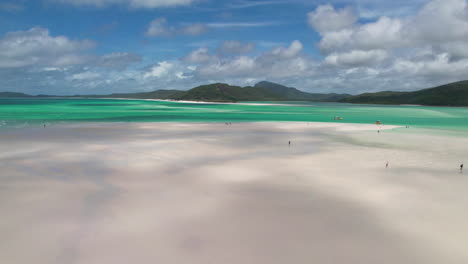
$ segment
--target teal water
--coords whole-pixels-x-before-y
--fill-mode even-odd
[[[238,122],[261,121],[296,121],[358,123],[371,124],[380,119],[385,124],[456,130],[468,130],[468,108],[433,107],[421,106],[401,106],[361,105],[334,103],[288,102],[275,102],[272,106],[270,102],[259,102],[252,104],[189,103],[177,102],[135,100],[97,99],[0,99],[0,127],[39,125],[43,123],[90,121],[97,122]],[[342,116],[344,120],[334,121],[333,116]]]

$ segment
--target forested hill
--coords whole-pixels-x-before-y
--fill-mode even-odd
[[[422,105],[445,106],[468,106],[468,81],[460,81],[432,88],[420,90],[412,92],[396,92],[388,91],[373,93],[366,93],[341,99],[340,102],[371,104],[411,104]]]
[[[84,95],[66,96],[69,97],[104,98],[123,98],[146,99],[161,99],[184,100],[202,101],[225,102],[250,101],[336,101],[348,96],[347,94],[332,94],[309,93],[301,91],[295,88],[292,88],[269,82],[261,82],[253,86],[242,87],[221,83],[217,83],[198,86],[187,91],[175,90],[158,90],[150,92],[132,93],[117,93],[106,95]],[[0,93],[0,97],[31,97],[31,95],[20,93],[14,93],[7,92]],[[40,97],[46,97],[44,94]]]
[[[301,91],[297,89],[270,82],[262,81],[253,86],[242,87],[221,83],[217,83],[198,86],[187,91],[175,90],[158,90],[150,92],[132,93],[122,93],[106,95],[85,95],[67,96],[71,97],[106,98],[161,99],[223,102],[252,101],[306,101],[329,102],[360,103],[361,104],[392,104],[396,105],[405,104],[442,106],[468,106],[468,81],[461,81],[426,89],[410,92],[385,91],[373,93],[365,93],[353,96],[346,94],[324,93],[309,93]],[[9,98],[34,97],[23,93],[14,92],[0,92],[0,98]],[[36,97],[47,97],[47,95],[33,96]]]

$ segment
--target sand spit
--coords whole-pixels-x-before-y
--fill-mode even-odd
[[[441,263],[468,264],[468,210],[468,172],[458,172],[459,162],[468,161],[466,149],[468,138],[418,133],[413,130],[386,126],[378,134],[376,125],[358,125],[354,124],[265,122],[261,123],[206,124],[202,123],[85,123],[0,131],[0,236],[0,255],[3,263],[70,264],[76,263],[97,264],[157,263],[192,264],[222,263],[227,264],[341,263],[352,264],[437,264]]]

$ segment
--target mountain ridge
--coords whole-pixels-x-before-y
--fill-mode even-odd
[[[72,98],[80,97],[91,98],[118,98],[141,99],[160,99],[183,100],[202,101],[225,102],[250,101],[335,101],[351,95],[345,94],[337,94],[333,93],[329,94],[311,93],[304,92],[297,89],[270,82],[260,82],[253,86],[240,87],[223,83],[216,83],[198,86],[186,91],[176,90],[157,90],[149,92],[131,93],[116,93],[105,95],[85,95],[61,96],[59,97]],[[17,93],[5,92],[3,97],[29,97],[47,97],[46,95],[34,96],[21,93]],[[53,98],[58,96],[49,96]]]
[[[228,102],[249,101],[301,101],[334,102],[361,104],[386,104],[399,105],[406,104],[421,105],[444,106],[468,106],[468,80],[445,84],[435,87],[410,92],[396,91],[383,91],[372,93],[364,93],[356,95],[329,93],[312,93],[304,92],[295,88],[281,85],[276,83],[265,81],[260,82],[252,86],[243,87],[230,85],[223,83],[216,83],[198,86],[186,91],[176,90],[158,90],[149,92],[131,93],[117,93],[106,95],[48,96],[53,97],[75,98],[79,97],[92,98],[117,98],[140,99],[163,99],[197,101]],[[22,93],[14,92],[0,92],[0,98],[22,98],[48,97],[46,95],[40,95],[34,96]]]

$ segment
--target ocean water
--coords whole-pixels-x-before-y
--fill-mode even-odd
[[[468,130],[468,108],[414,106],[360,105],[352,104],[330,103],[294,102],[254,102],[235,104],[175,102],[140,100],[92,99],[33,99],[0,99],[0,127],[19,127],[39,125],[46,123],[69,122],[187,122],[240,122],[263,121],[298,121],[355,123],[372,124],[379,120],[386,124],[436,129],[463,130]],[[333,120],[334,115],[345,118],[342,120]]]

